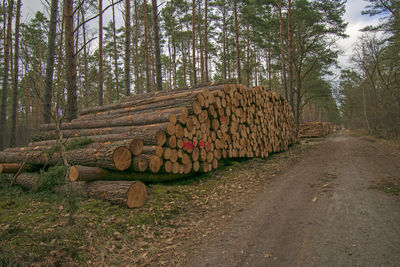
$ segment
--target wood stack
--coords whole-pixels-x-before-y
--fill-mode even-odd
[[[221,159],[244,157],[267,157],[269,153],[278,152],[284,150],[297,141],[296,129],[291,111],[285,99],[273,92],[267,90],[263,87],[248,88],[242,85],[230,84],[224,84],[202,87],[184,91],[163,93],[156,96],[139,97],[131,97],[120,103],[83,109],[78,118],[68,123],[61,123],[61,130],[67,150],[65,155],[70,165],[69,178],[73,181],[114,180],[138,180],[148,182],[167,181],[198,172],[208,172],[217,168]],[[58,152],[48,155],[58,144],[55,124],[45,124],[40,127],[41,131],[27,147],[8,149],[0,153],[0,160],[3,164],[3,169],[13,172],[10,164],[26,162],[30,166],[53,165],[62,162]],[[68,150],[68,147],[80,142],[85,143],[84,147]]]
[[[302,138],[310,138],[323,137],[333,132],[334,127],[331,123],[327,122],[307,122],[305,123],[301,123],[299,129],[299,137]]]

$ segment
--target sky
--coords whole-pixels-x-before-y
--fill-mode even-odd
[[[344,52],[339,58],[339,64],[343,67],[347,67],[350,65],[349,58],[353,51],[353,46],[356,42],[359,37],[363,34],[360,30],[365,27],[369,25],[377,25],[379,22],[379,18],[375,16],[376,17],[371,17],[367,15],[361,15],[361,13],[369,3],[363,0],[347,0],[346,8],[346,12],[344,17],[346,22],[348,22],[346,33],[349,37],[348,38],[339,40],[338,44]]]
[[[348,24],[346,34],[350,36],[348,38],[339,40],[338,43],[339,47],[343,50],[343,54],[339,58],[339,63],[341,67],[346,67],[350,66],[349,58],[352,54],[353,48],[354,43],[357,41],[358,37],[362,35],[361,29],[368,25],[375,25],[379,22],[379,18],[375,17],[370,17],[365,15],[361,15],[361,11],[366,9],[364,8],[368,3],[363,0],[347,0],[346,7],[345,19]],[[23,21],[26,22],[32,17],[34,16],[35,12],[42,9],[44,5],[41,2],[45,0],[23,0]],[[110,20],[111,12],[111,8],[105,14],[104,21]],[[122,24],[122,16],[117,16],[117,26]],[[103,6],[108,5],[108,1],[104,1]]]

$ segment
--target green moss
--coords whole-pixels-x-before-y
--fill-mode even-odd
[[[89,144],[93,143],[93,140],[89,138],[85,137],[80,137],[82,138],[77,138],[70,140],[72,141],[68,143],[65,148],[66,151],[82,148],[83,148],[89,145]]]

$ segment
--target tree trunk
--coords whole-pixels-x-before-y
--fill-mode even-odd
[[[177,75],[176,70],[177,66],[176,59],[176,42],[175,33],[174,31],[171,38],[172,38],[171,42],[172,40],[172,61],[173,79],[173,88],[175,89],[177,86]]]
[[[54,68],[55,55],[56,43],[56,28],[57,24],[58,4],[58,0],[52,0],[51,3],[50,20],[48,40],[48,46],[46,67],[45,86],[44,94],[43,117],[43,123],[50,123],[51,114],[52,96],[52,91]]]
[[[192,86],[197,84],[196,65],[196,55],[195,57],[196,51],[195,53],[196,48],[195,23],[195,0],[192,0],[192,62],[193,82]]]
[[[234,0],[234,21],[235,35],[236,53],[237,72],[237,77],[239,85],[240,84],[242,83],[241,76],[240,54],[239,35],[238,21],[237,14],[237,0]]]
[[[8,87],[9,75],[10,55],[10,51],[12,39],[12,13],[14,2],[15,1],[11,0],[9,4],[8,18],[6,40],[4,50],[4,70],[3,81],[1,106],[0,117],[0,126],[1,130],[0,137],[0,151],[6,146],[5,139],[7,135],[7,122],[6,124],[7,116],[7,109]]]
[[[285,54],[284,35],[282,11],[282,0],[278,0],[279,23],[280,25],[280,35],[281,53],[282,73],[281,78],[285,95],[286,99],[288,99],[288,94],[286,78],[286,71]]]
[[[116,84],[116,99],[119,100],[119,93],[120,95],[119,88],[119,80],[118,63],[117,48],[117,44],[115,20],[115,11],[114,0],[112,0],[112,7],[113,25],[113,45],[114,63],[115,78]],[[130,0],[126,0],[129,2],[130,2]],[[130,26],[130,21],[128,23]],[[130,54],[130,49],[129,52]]]
[[[222,6],[223,4],[222,11],[222,31],[223,49],[222,68],[222,76],[223,80],[225,80],[227,79],[227,75],[226,58],[226,11],[225,0],[222,0]]]
[[[205,0],[205,10],[204,12],[205,16],[204,20],[205,26],[204,44],[205,62],[205,82],[207,83],[209,82],[209,78],[208,61],[208,0]]]
[[[267,58],[268,56],[267,61],[268,77],[268,89],[271,90],[272,90],[272,62],[271,64],[272,59],[271,56],[272,58],[271,52],[271,48],[270,46],[268,47]]]
[[[102,12],[103,10],[102,5],[102,1],[104,0],[98,0],[98,6],[99,10],[98,11],[100,15],[99,16],[99,33],[98,31],[99,39],[98,47],[99,65],[99,74],[98,79],[99,77],[98,86],[98,105],[103,105],[103,17]]]
[[[138,42],[139,36],[138,38],[139,32],[138,13],[137,0],[134,0],[135,14],[135,39],[134,43],[135,53],[135,61],[134,65],[135,71],[135,93],[138,94],[143,92],[144,91],[140,88],[139,87],[139,59]]]
[[[130,24],[131,20],[130,15],[130,11],[131,7],[130,6],[130,1],[132,0],[126,0],[125,3],[125,48],[124,69],[124,77],[125,95],[128,96],[130,95],[130,56],[131,52],[130,47],[130,43],[131,39],[130,34],[131,30],[130,29]]]
[[[181,46],[182,54],[183,60],[182,58],[183,64],[183,86],[187,87],[187,79],[186,81],[187,73],[187,65],[185,49],[187,48],[184,47],[184,43],[182,41]]]
[[[158,91],[162,91],[162,77],[161,54],[160,43],[159,30],[158,15],[158,11],[157,0],[152,0],[153,24],[154,45],[155,61],[156,86],[156,90]]]
[[[86,45],[85,44],[84,46],[83,50],[84,54],[84,78],[85,76],[84,83],[84,106],[87,107],[88,105],[88,78],[89,80],[88,73],[88,69],[89,69],[88,65],[87,54],[87,50]],[[85,24],[82,25],[83,37],[83,42],[86,44],[86,28]],[[85,21],[84,13],[83,9],[81,9],[81,13],[82,21]]]
[[[246,84],[249,88],[250,84],[250,32],[249,25],[247,25],[247,32],[248,36],[246,44]]]
[[[11,123],[11,141],[10,143],[11,147],[15,147],[16,141],[16,135],[17,113],[18,92],[19,72],[19,45],[20,29],[21,5],[21,0],[17,0],[17,10],[16,14],[15,33],[15,42],[14,57],[13,90],[12,110]],[[54,55],[53,58],[54,60]]]
[[[288,0],[288,11],[287,15],[288,19],[288,26],[287,24],[288,30],[288,34],[287,32],[288,38],[288,63],[289,67],[288,72],[289,85],[290,99],[290,104],[293,112],[294,110],[294,98],[293,77],[293,47],[292,43],[293,35],[291,28],[291,22],[292,24],[291,17],[291,0]]]
[[[57,58],[58,56],[57,69],[57,74],[56,78],[57,82],[56,92],[53,92],[57,94],[54,96],[55,100],[55,107],[56,109],[54,113],[59,114],[60,110],[64,110],[64,107],[60,107],[61,101],[61,88],[65,87],[64,79],[60,78],[62,77],[63,67],[62,69],[63,61],[63,43],[66,41],[62,38],[64,38],[65,30],[65,16],[64,12],[65,8],[62,8],[62,20],[61,25],[60,40],[58,46],[58,53]],[[64,93],[64,88],[63,90],[63,95]]]
[[[77,117],[77,84],[76,77],[77,73],[76,66],[76,57],[74,49],[73,14],[73,0],[64,0],[64,12],[65,34],[65,47],[66,67],[67,89],[67,102],[66,117],[67,121],[71,121],[73,119]]]
[[[200,60],[200,74],[201,84],[204,84],[205,80],[205,75],[204,58],[204,52],[203,41],[203,37],[201,29],[202,28],[201,25],[202,22],[201,17],[201,5],[200,1],[199,1],[198,26],[199,45],[200,54],[199,52]]]
[[[149,93],[151,92],[151,83],[150,64],[149,59],[150,59],[148,39],[148,24],[147,17],[148,13],[147,8],[147,0],[144,0],[144,4],[143,2],[144,8],[144,29],[145,49],[145,62],[146,82],[146,92]]]

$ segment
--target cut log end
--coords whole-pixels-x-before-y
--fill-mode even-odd
[[[156,135],[157,145],[162,146],[164,145],[167,139],[166,134],[161,130],[157,132]]]
[[[134,156],[141,154],[143,149],[143,142],[138,138],[133,138],[129,143],[129,149]]]
[[[71,166],[69,170],[69,177],[70,181],[74,182],[78,181],[79,177],[79,171],[77,166]]]
[[[156,173],[158,172],[163,164],[163,160],[157,156],[154,155],[150,157],[149,164],[149,168],[151,172]]]
[[[127,169],[131,166],[132,160],[132,155],[130,151],[127,147],[124,147],[120,146],[122,147],[117,147],[114,151],[113,156],[112,156],[115,168],[122,171]]]
[[[147,193],[145,184],[139,181],[135,181],[129,188],[126,194],[127,195],[127,199],[126,203],[129,209],[130,208],[137,208],[141,207],[145,204],[147,197]]]

